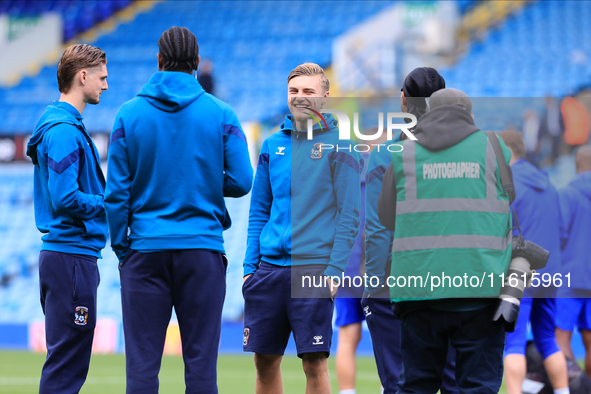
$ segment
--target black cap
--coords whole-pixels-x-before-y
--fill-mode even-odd
[[[415,69],[405,77],[402,89],[406,98],[421,98],[430,97],[432,93],[445,88],[445,80],[434,68],[428,67],[421,67]]]

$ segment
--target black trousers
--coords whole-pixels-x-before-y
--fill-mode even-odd
[[[447,311],[425,308],[406,313],[401,320],[401,349],[403,365],[399,387],[399,394],[419,393],[424,394],[437,393],[441,385],[443,373],[446,363],[449,344],[456,350],[456,382],[460,393],[465,394],[497,394],[501,385],[503,370],[503,355],[505,340],[504,325],[491,322],[494,305],[470,311]]]

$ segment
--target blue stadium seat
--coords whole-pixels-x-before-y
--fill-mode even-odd
[[[332,38],[343,32],[351,26],[391,5],[393,1],[369,1],[357,4],[341,1],[327,3],[299,1],[278,3],[263,1],[238,2],[232,1],[213,2],[205,1],[167,2],[157,4],[151,12],[139,15],[134,21],[120,26],[111,34],[101,37],[95,44],[107,52],[110,89],[103,98],[104,103],[112,93],[112,106],[118,106],[135,95],[156,69],[157,41],[162,31],[173,25],[187,26],[196,34],[200,47],[201,56],[212,60],[215,66],[214,75],[222,98],[235,107],[250,109],[238,115],[245,121],[270,116],[268,103],[252,103],[249,97],[265,84],[281,91],[285,89],[284,81],[288,72],[300,62],[313,61],[325,66],[330,63]],[[64,10],[64,36],[68,39],[93,25],[104,17],[100,15],[103,9],[112,12],[130,2],[112,2],[104,7],[104,1],[89,1],[84,3],[73,1],[53,2],[51,7]],[[23,89],[28,92],[37,91],[39,84],[55,89],[56,66],[45,68],[37,78],[24,82]],[[100,121],[98,126],[88,122],[89,129],[94,132],[111,130],[101,128],[108,122]],[[28,96],[22,104],[26,112],[27,105],[44,99],[40,94],[38,98]],[[279,85],[269,85],[271,79],[279,78],[283,82]],[[5,91],[0,91],[0,101],[9,94]],[[97,111],[111,112],[101,105],[97,107]],[[285,107],[283,103],[276,108],[284,112]],[[18,125],[11,123],[11,130],[18,129]],[[297,22],[292,15],[299,15]],[[248,105],[240,105],[243,99]],[[19,86],[10,90],[19,91]],[[274,70],[281,70],[279,76]]]

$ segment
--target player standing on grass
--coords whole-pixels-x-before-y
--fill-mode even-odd
[[[223,197],[239,197],[248,193],[252,185],[252,173],[246,139],[234,111],[225,103],[206,93],[191,73],[198,68],[199,60],[197,39],[187,28],[175,26],[163,33],[158,42],[158,71],[134,98],[123,105],[117,114],[110,142],[106,203],[112,246],[120,261],[121,286],[126,357],[127,393],[158,393],[158,376],[167,329],[174,306],[180,329],[185,372],[186,393],[217,393],[216,371],[222,308],[225,296],[227,261],[224,254],[223,232],[231,223]]]
[[[371,336],[378,373],[385,394],[396,393],[402,362],[400,348],[400,321],[393,312],[386,278],[390,275],[391,268],[393,233],[381,224],[378,215],[378,198],[380,194],[385,171],[392,162],[392,154],[385,148],[391,144],[383,133],[383,139],[374,141],[374,144],[386,144],[379,149],[372,149],[369,159],[366,178],[365,215],[366,220],[365,229],[366,275],[380,279],[375,287],[368,284],[361,302]],[[400,105],[403,112],[415,115],[418,121],[429,109],[426,99],[439,90],[445,88],[445,79],[433,68],[420,66],[406,76],[402,88]],[[455,381],[455,351],[450,345],[440,390],[442,394],[458,393]],[[401,138],[406,135],[402,133]]]
[[[82,121],[82,114],[87,104],[98,104],[103,91],[108,89],[105,51],[89,45],[72,45],[65,50],[59,63],[57,74],[60,99],[48,107],[38,122],[27,147],[27,154],[35,164],[34,179],[35,218],[38,229],[43,233],[43,244],[39,260],[41,303],[45,317],[47,358],[43,368],[39,392],[43,394],[59,394],[78,393],[87,376],[91,354],[96,317],[96,298],[99,279],[97,260],[106,243],[107,226],[104,208],[104,195],[105,181],[101,170],[98,152]]]
[[[520,225],[520,230],[514,228],[513,235],[517,236],[523,231],[524,238],[539,245],[548,251],[550,255],[547,265],[536,272],[537,278],[555,274],[560,271],[561,260],[559,227],[560,215],[558,208],[558,193],[552,185],[547,174],[539,170],[532,164],[525,160],[526,150],[521,134],[513,131],[504,131],[499,134],[512,153],[510,164],[513,176],[516,197],[512,205]],[[515,330],[507,334],[505,348],[505,382],[508,394],[521,394],[523,382],[526,376],[527,368],[526,362],[527,324],[530,323],[536,347],[542,356],[543,362],[555,394],[569,394],[567,366],[565,357],[557,343],[555,333],[556,299],[557,287],[533,286],[524,290]]]
[[[572,331],[576,325],[581,333],[586,352],[585,359],[585,372],[591,377],[591,277],[590,273],[591,261],[591,248],[588,243],[591,238],[591,145],[579,147],[575,155],[575,160],[577,175],[569,185],[559,191],[559,196],[561,223],[561,242],[563,275],[571,274],[569,283],[558,288],[558,294],[556,302],[556,338],[559,345],[566,356],[574,360],[574,356],[571,346]]]
[[[362,338],[362,323],[365,319],[360,300],[363,293],[363,284],[357,286],[353,283],[346,282],[339,287],[338,296],[335,300],[335,325],[338,329],[338,340],[335,358],[335,368],[339,390],[339,394],[355,394],[356,374],[356,355],[358,346]],[[360,235],[355,242],[347,267],[344,273],[345,277],[360,277],[366,271],[364,266],[365,260],[363,243],[365,237]],[[360,234],[363,234],[365,217],[364,213],[365,177],[365,167],[368,157],[368,153],[362,153],[364,164],[361,175]],[[375,134],[375,130],[371,130],[370,134]]]
[[[283,393],[280,363],[292,331],[307,380],[306,393],[327,393],[331,392],[327,363],[332,338],[332,319],[336,289],[329,285],[311,289],[300,287],[300,275],[314,277],[316,281],[332,276],[340,276],[345,269],[359,229],[361,155],[347,145],[348,150],[322,149],[326,147],[339,145],[337,123],[333,116],[324,113],[322,120],[318,116],[329,95],[329,81],[321,67],[312,63],[305,63],[295,68],[288,77],[288,104],[291,112],[279,130],[264,141],[259,159],[251,200],[246,258],[244,264],[244,280],[243,291],[245,302],[243,350],[255,352],[256,393]],[[312,113],[320,122],[314,125],[312,140],[307,139],[307,127]]]

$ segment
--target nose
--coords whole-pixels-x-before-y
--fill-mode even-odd
[[[102,89],[103,90],[108,90],[108,83],[105,79]]]

